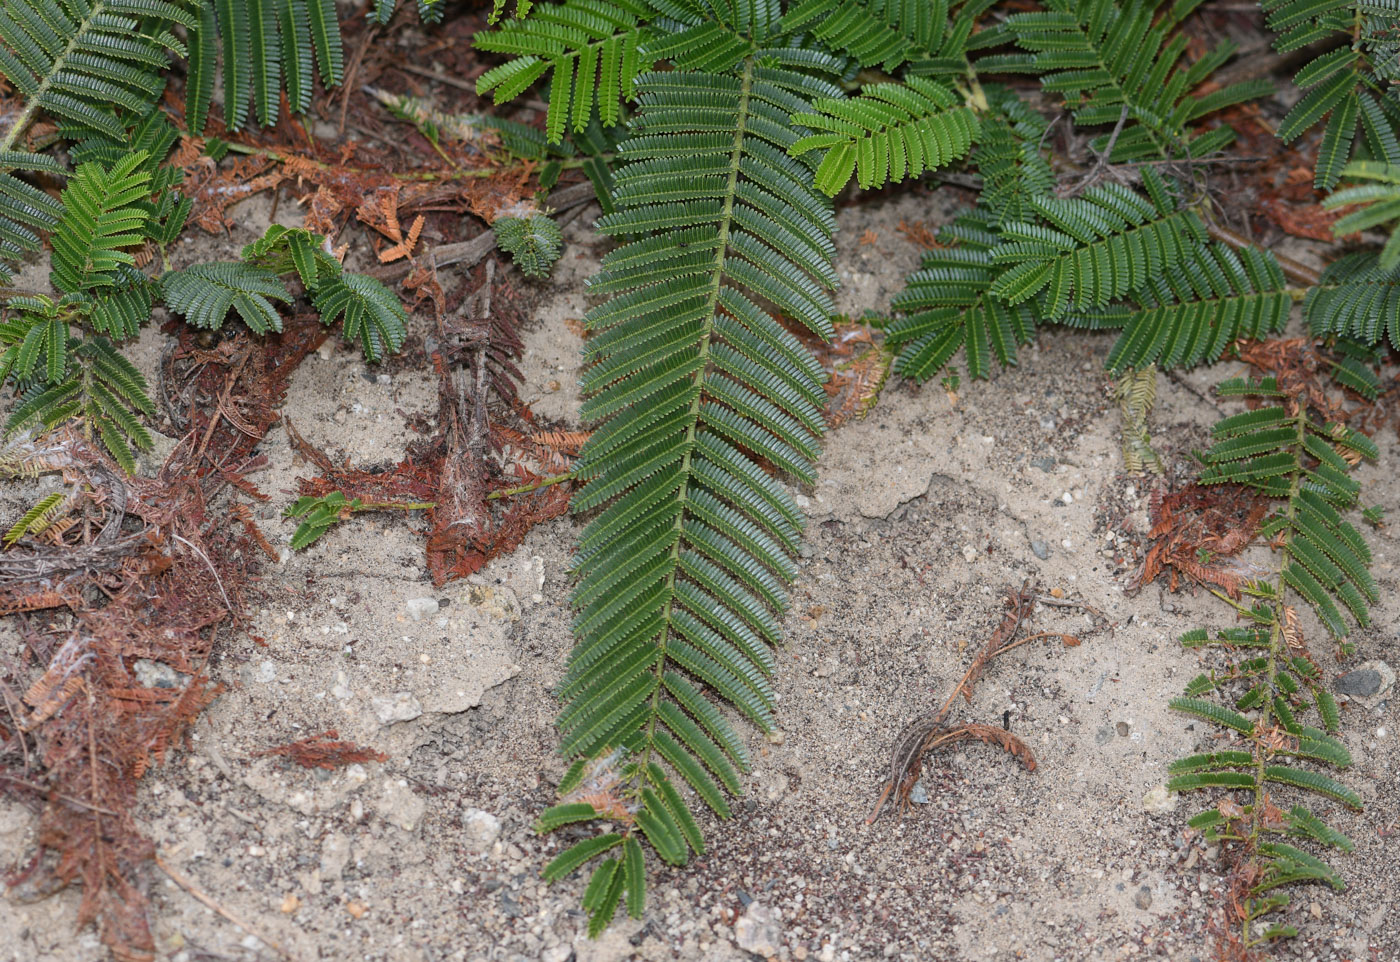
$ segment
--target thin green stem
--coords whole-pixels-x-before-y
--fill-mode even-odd
[[[527,493],[553,485],[573,480],[576,475],[572,472],[567,472],[560,474],[546,477],[530,484],[496,490],[487,495],[487,500],[492,500],[515,496],[521,494]]]

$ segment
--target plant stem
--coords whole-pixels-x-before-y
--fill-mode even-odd
[[[556,475],[549,476],[533,483],[510,488],[500,489],[490,493],[486,496],[489,501],[517,495],[541,489],[548,486],[572,480],[576,477],[572,471]]]

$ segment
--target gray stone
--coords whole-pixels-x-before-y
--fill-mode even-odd
[[[1098,729],[1095,735],[1095,742],[1098,747],[1102,747],[1110,743],[1113,739],[1115,734],[1115,730],[1113,726],[1105,724]]]
[[[1396,673],[1385,661],[1373,660],[1362,663],[1352,670],[1340,676],[1337,680],[1337,691],[1373,708],[1389,695],[1396,682]]]
[[[930,804],[930,799],[921,779],[914,784],[910,791],[909,798],[910,802],[917,804]]]
[[[1134,897],[1134,904],[1141,910],[1145,911],[1149,909],[1152,903],[1152,892],[1150,886],[1142,885]]]
[[[1035,458],[1030,461],[1031,465],[1040,469],[1044,472],[1049,473],[1053,471],[1057,464],[1056,459],[1050,455],[1045,457]]]
[[[768,958],[776,956],[782,944],[782,931],[773,910],[755,901],[748,908],[735,924],[735,938],[740,949]]]
[[[420,597],[409,599],[405,603],[405,611],[413,621],[418,622],[425,618],[437,613],[440,607],[438,600],[433,597]]]
[[[1050,548],[1046,542],[1039,540],[1033,540],[1031,543],[1031,550],[1036,557],[1041,560],[1047,560],[1050,555]]]
[[[492,814],[475,808],[467,808],[463,814],[462,822],[466,835],[466,846],[471,851],[481,853],[490,849],[500,836],[502,827],[499,818]]]
[[[1378,693],[1382,684],[1382,677],[1380,672],[1372,669],[1357,669],[1346,673],[1337,678],[1337,692],[1351,696],[1371,696]]]
[[[371,708],[381,724],[385,726],[414,719],[424,714],[419,700],[408,692],[397,692],[387,696],[374,696],[371,700]]]

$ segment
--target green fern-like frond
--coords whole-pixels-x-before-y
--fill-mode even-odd
[[[49,429],[72,418],[78,418],[89,433],[99,438],[112,457],[129,473],[136,469],[133,449],[149,451],[153,442],[140,417],[156,413],[145,378],[106,338],[94,336],[82,341],[71,353],[72,361],[64,378],[55,383],[37,382],[20,394],[6,426],[6,434],[30,428]]]
[[[157,74],[167,66],[169,52],[184,57],[186,48],[169,29],[175,25],[194,30],[198,21],[192,11],[202,0],[7,0],[0,8],[0,74],[15,87],[24,106],[0,140],[0,156],[13,149],[38,110],[119,139],[124,137],[126,125],[117,114],[122,110],[142,117],[159,96],[165,81]]]
[[[51,231],[56,227],[62,212],[61,204],[48,194],[15,175],[19,173],[37,173],[57,177],[67,174],[56,160],[45,155],[9,150],[0,150],[0,285],[10,284],[14,276],[13,263],[19,261],[26,253],[39,250],[41,245],[38,231]]]
[[[416,10],[423,23],[439,23],[445,10],[445,0],[416,0]],[[389,24],[397,7],[398,0],[375,0],[372,15],[374,22],[382,26]],[[517,0],[516,15],[521,18],[527,15],[532,5],[531,0]],[[497,0],[496,14],[498,18],[502,2]]]
[[[69,500],[64,492],[59,491],[47,495],[34,504],[3,536],[3,543],[9,547],[25,536],[37,536],[50,527],[70,509]]]
[[[1393,271],[1400,263],[1400,204],[1400,163],[1354,161],[1341,170],[1341,177],[1368,182],[1336,191],[1323,200],[1324,209],[1356,207],[1333,224],[1333,233],[1339,237],[1389,224],[1390,236],[1378,255],[1378,263],[1383,271]]]
[[[562,751],[595,759],[615,757],[628,815],[625,833],[591,839],[561,855],[545,874],[552,878],[641,835],[666,862],[680,863],[704,845],[675,775],[721,817],[730,814],[725,794],[737,791],[748,753],[718,705],[726,704],[765,730],[770,724],[773,696],[768,680],[802,518],[791,496],[758,462],[809,480],[823,424],[822,371],[808,352],[761,304],[773,304],[823,338],[830,335],[834,219],[828,202],[811,187],[811,170],[787,155],[797,138],[786,120],[816,99],[840,96],[832,84],[775,64],[760,49],[727,74],[674,71],[640,76],[635,133],[619,147],[629,163],[616,174],[617,211],[598,221],[602,232],[633,240],[606,256],[589,290],[612,297],[588,313],[584,418],[600,422],[578,461],[575,510],[596,513],[579,540],[574,569],[577,643],[560,686]],[[591,883],[584,899],[596,925],[610,917],[623,890],[640,879],[625,858]]]
[[[107,169],[97,162],[81,164],[70,179],[62,197],[64,209],[54,236],[51,281],[58,290],[73,292],[116,285],[119,267],[135,265],[134,254],[124,249],[142,243],[150,212],[146,202],[151,193],[151,172],[144,166],[147,156],[143,151],[136,151]]]
[[[621,102],[632,97],[636,77],[656,61],[646,58],[643,48],[657,33],[647,24],[657,13],[647,0],[571,0],[563,4],[535,4],[527,18],[508,21],[497,30],[478,34],[473,40],[477,50],[513,55],[513,59],[482,74],[477,81],[477,94],[492,93],[496,105],[513,100],[541,78],[549,75],[549,106],[546,119],[548,142],[559,143],[567,129],[583,130],[595,109],[604,127],[618,123]]]
[[[1355,505],[1360,487],[1350,476],[1353,461],[1377,457],[1378,452],[1373,441],[1344,425],[1316,421],[1303,406],[1291,415],[1284,406],[1268,406],[1223,420],[1214,427],[1215,444],[1202,455],[1206,465],[1200,480],[1205,484],[1228,482],[1248,484],[1265,494],[1285,499],[1283,508],[1266,522],[1262,532],[1282,547],[1281,582],[1311,605],[1330,634],[1342,639],[1349,632],[1342,608],[1360,625],[1368,624],[1368,606],[1378,601],[1378,590],[1368,571],[1372,556],[1359,532],[1339,513]],[[1269,397],[1267,381],[1259,395]]]
[[[1254,338],[1282,330],[1293,304],[1283,274],[1272,253],[1251,247],[1237,251],[1222,244],[1200,245],[1145,286],[1134,299],[1138,303],[1116,305],[1097,311],[1078,313],[1067,318],[1068,323],[1098,329],[1121,327],[1123,331],[1108,355],[1107,368],[1114,372],[1153,363],[1167,369],[1212,362],[1220,358],[1228,346],[1238,338]]]
[[[1008,36],[995,25],[974,33],[978,20],[993,4],[995,0],[976,0],[960,4],[946,0],[801,0],[790,5],[782,21],[783,29],[810,31],[816,38],[854,58],[861,66],[893,71],[903,65],[907,76],[935,77],[950,81],[970,75],[969,52],[1004,43]]]
[[[326,87],[341,83],[343,68],[343,45],[334,0],[210,0],[198,10],[198,21],[190,30],[189,79],[186,102],[186,121],[191,131],[203,131],[214,90],[219,54],[223,54],[222,89],[226,123],[230,129],[238,130],[248,122],[250,103],[260,124],[267,126],[276,125],[283,93],[293,114],[304,114],[309,109],[317,73]]]
[[[294,532],[290,543],[292,550],[302,550],[316,541],[334,525],[349,518],[352,513],[364,508],[360,499],[347,499],[342,491],[334,491],[327,495],[318,497],[306,496],[301,497],[284,511],[284,516],[300,520]]]
[[[1220,109],[1267,94],[1271,87],[1264,81],[1249,81],[1193,95],[1234,52],[1234,45],[1227,42],[1189,65],[1183,59],[1189,38],[1176,28],[1201,0],[1182,0],[1165,7],[1160,0],[1143,0],[1120,5],[1112,0],[1046,0],[1047,11],[1015,14],[1005,22],[1017,45],[1028,53],[983,58],[978,67],[989,72],[1004,70],[1038,74],[1044,89],[1064,96],[1077,125],[1120,127],[1109,158],[1113,162],[1163,158],[1204,157],[1233,141],[1233,131],[1226,125],[1196,135],[1190,125]],[[1113,133],[1104,133],[1090,144],[1097,151],[1105,150]]]
[[[911,76],[906,83],[867,84],[858,98],[825,98],[814,102],[815,111],[794,113],[791,122],[818,131],[797,141],[788,152],[797,157],[818,150],[824,151],[816,177],[817,187],[830,197],[840,192],[855,172],[860,189],[878,188],[941,167],[965,156],[980,134],[979,120],[970,108],[960,105],[952,92],[933,81]]]
[[[377,361],[401,348],[406,335],[406,312],[395,294],[378,281],[365,275],[343,271],[339,262],[327,252],[324,238],[305,229],[271,225],[263,238],[244,247],[242,261],[199,263],[180,271],[167,272],[159,281],[166,304],[197,327],[218,329],[233,309],[254,333],[283,330],[280,314],[273,302],[291,303],[292,297],[280,276],[296,274],[326,325],[341,319],[345,339],[359,342],[367,359]]]
[[[920,382],[942,371],[959,349],[965,348],[968,371],[973,378],[989,377],[992,355],[1004,366],[1016,364],[1018,345],[1026,343],[1035,335],[1035,317],[1029,304],[1010,305],[992,294],[991,287],[1005,270],[993,262],[991,252],[1001,239],[994,226],[994,215],[981,209],[966,213],[940,231],[939,242],[948,245],[925,253],[920,270],[907,277],[906,286],[893,300],[891,306],[900,316],[887,330],[887,343],[899,351],[894,363],[895,373]]]
[[[1359,252],[1343,256],[1327,267],[1317,285],[1309,288],[1304,301],[1304,312],[1311,331],[1318,336],[1334,335],[1353,339],[1367,345],[1377,345],[1387,338],[1393,347],[1400,350],[1400,268],[1384,269],[1375,252]]]
[[[502,217],[493,223],[498,247],[510,254],[518,269],[527,277],[546,278],[562,250],[563,238],[559,228],[552,219],[542,214],[532,214],[524,218]]]
[[[1390,5],[1358,0],[1260,0],[1269,28],[1278,34],[1273,46],[1281,53],[1289,53],[1333,37],[1348,41],[1310,60],[1295,74],[1294,84],[1306,91],[1279,125],[1277,134],[1286,143],[1327,119],[1315,166],[1315,188],[1332,189],[1351,157],[1359,128],[1362,142],[1372,157],[1389,164],[1400,164],[1400,143],[1396,138],[1394,109],[1384,91],[1384,81],[1395,81],[1395,34],[1400,28],[1400,11]]]
[[[983,121],[979,143],[974,147],[970,162],[975,168],[982,182],[977,206],[993,213],[995,224],[1033,220],[1035,215],[1031,201],[1052,195],[1056,180],[1042,149],[1047,127],[1045,120],[1013,92],[1001,90],[987,90],[990,112]]]
[[[282,330],[282,319],[273,301],[288,303],[293,299],[277,274],[267,268],[239,261],[197,263],[183,270],[169,272],[161,278],[162,296],[169,309],[184,316],[188,323],[203,329],[220,329],[231,310],[235,310],[249,329],[258,334]]]
[[[56,383],[67,377],[70,365],[70,350],[73,345],[68,315],[49,297],[22,297],[12,299],[9,305],[11,314],[0,326],[0,383],[11,378],[19,384]]]
[[[346,340],[359,343],[366,360],[377,361],[400,350],[407,335],[407,315],[398,296],[377,280],[366,275],[349,272],[345,272],[317,286],[313,294],[313,303],[321,315],[323,324],[330,324],[342,318],[342,333]]]
[[[1059,321],[1073,309],[1077,313],[1106,306],[1110,301],[1144,291],[1164,273],[1189,260],[1205,236],[1205,226],[1191,209],[1179,209],[1165,183],[1148,169],[1144,174],[1148,197],[1116,184],[1104,184],[1075,199],[1034,198],[1029,205],[1044,223],[1022,222],[1000,226],[1001,242],[990,251],[991,262],[1009,267],[992,285],[991,293],[1011,304],[1020,304],[1040,295],[1039,315]]]

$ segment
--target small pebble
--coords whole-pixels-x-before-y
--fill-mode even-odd
[[[1039,540],[1033,540],[1031,543],[1031,549],[1036,558],[1043,560],[1047,560],[1050,555],[1050,549],[1046,542]]]
[[[1134,898],[1135,905],[1141,910],[1145,911],[1149,909],[1152,903],[1152,893],[1149,886],[1144,885],[1140,887]]]
[[[363,903],[356,901],[352,901],[346,904],[346,911],[354,918],[358,920],[364,918],[368,911],[368,906]]]
[[[967,563],[973,563],[977,557],[977,549],[971,544],[963,545],[962,553]]]

